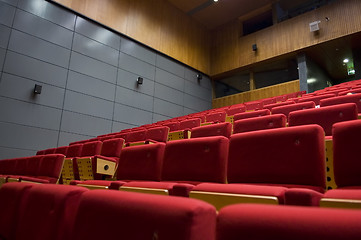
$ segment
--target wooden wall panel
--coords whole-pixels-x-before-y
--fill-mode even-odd
[[[217,108],[225,106],[233,105],[234,104],[247,102],[281,95],[300,91],[299,80],[296,80],[284,83],[267,87],[254,90],[245,92],[224,97],[218,98],[213,99],[212,104],[213,108]]]
[[[315,10],[277,24],[273,26],[240,38],[241,28],[241,22],[235,21],[212,32],[213,39],[211,57],[211,75],[214,76],[236,69],[247,67],[255,63],[259,62],[289,53],[295,52],[311,46],[317,44],[355,33],[361,31],[361,1],[357,0],[341,0]],[[317,20],[321,20],[319,34],[311,33],[309,29],[309,23]],[[252,44],[257,44],[258,48],[257,52],[252,52]],[[324,17],[328,17],[331,21],[326,21]]]
[[[86,16],[136,40],[192,67],[204,73],[210,75],[210,32],[204,27],[171,4],[164,0],[73,0],[52,0]]]

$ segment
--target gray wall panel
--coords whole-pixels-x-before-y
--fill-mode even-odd
[[[67,90],[66,92],[64,104],[64,109],[75,112],[81,113],[98,117],[108,119],[112,119],[113,113],[113,102],[108,101],[82,94]]]
[[[52,3],[42,0],[19,0],[18,8],[19,6],[19,8],[34,14],[38,16],[46,19],[71,30],[74,30],[76,16],[72,13]]]
[[[10,28],[3,25],[0,25],[0,48],[7,48],[9,39],[10,37],[11,30]]]
[[[92,135],[96,136],[111,132],[112,121],[94,117],[72,112],[64,111],[62,116],[61,131],[75,133],[85,135]]]
[[[100,61],[91,58],[80,54],[75,52],[72,52],[72,54],[70,64],[70,69],[74,70],[74,71],[78,72],[107,81],[116,84],[117,68]]]
[[[118,64],[118,59],[119,51],[100,43],[89,38],[78,34],[75,34],[74,38],[73,49],[73,50],[83,54],[115,66],[119,65]]]
[[[156,122],[165,120],[170,119],[170,117],[161,115],[159,114],[153,113],[153,123],[157,123]]]
[[[12,148],[0,147],[0,159],[5,159],[12,158],[23,157],[32,156],[36,154],[36,151],[34,150],[28,150]]]
[[[115,93],[115,85],[101,80],[97,79],[78,73],[71,71],[69,71],[67,86],[67,89],[83,93],[97,97],[105,99],[110,101],[114,101]]]
[[[49,129],[54,130],[58,130],[60,126],[61,110],[35,104],[20,101],[11,99],[10,98],[0,97],[0,121],[13,123],[36,127]],[[13,110],[16,109],[16,111]]]
[[[154,102],[154,113],[157,113],[166,116],[172,117],[176,117],[184,115],[183,108],[183,106],[176,105],[159,99],[155,99]]]
[[[1,1],[7,3],[16,7],[18,3],[18,0],[0,0],[1,3]]]
[[[87,139],[110,132],[114,132],[207,109],[211,106],[211,87],[209,79],[204,76],[198,83],[196,76],[198,72],[127,37],[110,30],[95,22],[81,17],[51,1],[43,0],[0,0],[0,112],[0,131],[3,136],[0,140],[0,152],[3,147],[7,156],[17,157],[36,150],[65,145],[75,141]],[[42,92],[39,96],[33,94],[34,84],[42,84]],[[138,77],[143,77],[144,81],[141,86],[136,83]]]
[[[155,67],[152,65],[126,54],[120,52],[119,61],[119,67],[125,70],[129,71],[133,73],[138,74],[138,76],[147,78],[153,80],[154,80],[155,71]]]
[[[162,84],[173,88],[180,91],[184,91],[184,84],[185,80],[182,78],[168,72],[158,68],[156,70],[156,77],[155,81]]]
[[[20,77],[4,73],[1,80],[0,85],[0,95],[3,96],[29,102],[57,108],[61,109],[63,105],[64,93],[64,89],[50,85],[41,83]],[[36,83],[42,85],[42,91],[40,95],[34,95],[33,90]]]
[[[0,2],[0,24],[3,24],[7,26],[11,27],[15,14],[15,12],[16,8],[7,4]]]
[[[212,100],[212,94],[210,90],[208,89],[203,88],[198,85],[188,81],[185,81],[185,93],[186,93],[193,96],[200,98],[206,101],[211,102]]]
[[[211,102],[208,102],[192,96],[187,94],[185,94],[184,97],[184,106],[191,109],[199,111],[203,111],[206,110],[211,109]]]
[[[119,132],[124,129],[132,128],[137,126],[138,125],[127,124],[114,121],[113,120],[113,125],[112,130],[113,134],[115,132]]]
[[[5,60],[6,50],[1,48],[0,49],[0,73],[3,69],[4,61]]]
[[[134,91],[129,89],[117,86],[116,97],[116,102],[133,107],[139,108],[148,111],[152,112],[153,108],[153,97],[140,93]]]
[[[174,89],[168,87],[157,83],[155,83],[155,92],[154,96],[157,98],[159,98],[182,106],[184,101],[183,99],[184,94],[182,91],[178,91]]]
[[[17,10],[15,17],[14,24],[14,28],[40,38],[70,49],[71,47],[73,32],[65,28],[48,21],[42,18],[38,17],[34,15],[21,10]]]
[[[134,91],[142,93],[153,96],[154,94],[154,81],[149,79],[143,78],[143,84],[141,85],[137,85],[137,79],[139,75],[120,69],[118,69],[118,74],[117,85],[122,86],[126,88],[134,90]]]
[[[46,41],[40,39],[18,31],[13,29],[10,39],[9,48],[10,49],[16,52],[24,54],[28,56],[32,57],[63,67],[67,67],[69,63],[70,50],[64,48]]]
[[[8,51],[5,62],[4,69],[3,71],[9,73],[42,82],[61,87],[65,87],[67,75],[67,70],[63,68],[41,61],[23,55]],[[41,69],[41,71],[38,70]]]
[[[116,34],[91,22],[80,17],[77,17],[75,31],[95,40],[118,50],[120,49],[120,37]]]
[[[123,37],[121,39],[121,47],[120,49],[122,52],[137,58],[141,60],[149,63],[153,65],[155,65],[156,61],[156,53],[144,47],[139,44],[132,41]]]
[[[197,74],[201,74],[200,73],[188,68],[185,68],[185,79],[194,83],[202,87],[210,90],[210,92],[212,88],[212,84],[209,78],[203,74],[200,75],[202,75],[202,79],[198,81],[197,78]]]
[[[157,57],[156,62],[156,66],[162,69],[172,73],[182,78],[184,78],[185,72],[185,67],[182,65],[165,57],[158,54]]]
[[[59,137],[58,147],[59,146],[65,146],[69,145],[69,143],[77,141],[89,139],[96,136],[82,135],[72,133],[64,132],[60,132]]]
[[[10,123],[6,123],[0,122],[0,131],[2,135],[7,137],[0,137],[0,146],[4,147],[24,149],[33,150],[47,149],[48,148],[56,147],[57,143],[58,135],[58,131],[43,129],[32,127],[24,126]]]
[[[184,115],[193,114],[191,113],[196,113],[199,111],[191,109],[184,107]]]
[[[116,121],[137,125],[141,125],[151,123],[152,119],[152,113],[150,112],[145,111],[126,106],[116,103],[115,102],[114,115],[114,120]]]

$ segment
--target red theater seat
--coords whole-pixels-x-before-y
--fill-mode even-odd
[[[216,113],[211,113],[206,115],[206,122],[219,123],[225,122],[226,118],[226,112],[214,112]]]
[[[300,110],[315,108],[315,103],[312,101],[308,102],[297,103],[289,105],[274,107],[272,109],[272,114],[283,114],[287,117],[287,121],[288,121],[289,115],[290,112]]]
[[[130,239],[134,240],[153,239],[194,240],[215,240],[216,212],[214,208],[208,204],[197,200],[166,196],[148,195],[137,193],[132,193],[113,191],[100,190],[96,191],[91,191],[83,194],[77,218],[74,227],[75,231],[72,240],[105,239]]]
[[[264,104],[263,109],[269,109],[271,112],[273,108],[281,106],[291,105],[295,103],[294,101],[287,101],[283,102],[277,103],[265,105]]]
[[[320,105],[320,100],[322,99],[331,98],[329,97],[334,97],[337,95],[333,94],[322,94],[324,95],[310,96],[309,97],[306,95],[304,96],[298,100],[298,103],[313,101],[315,104],[316,105]]]
[[[193,128],[198,127],[201,125],[201,119],[197,118],[192,118],[190,119],[184,120],[180,122],[180,124],[179,129],[182,130],[189,130]]]
[[[334,105],[346,103],[355,103],[357,106],[358,112],[361,113],[361,93],[357,94],[355,94],[342,96],[334,97],[320,100],[320,105],[321,107]]]
[[[361,235],[361,210],[355,211],[339,209],[329,209],[311,208],[288,206],[255,205],[245,204],[239,204],[223,208],[219,213],[217,220],[217,240],[234,240],[245,239],[262,240],[266,239],[289,240],[298,240],[311,239],[318,240],[322,239],[335,240],[344,240],[342,239],[354,240],[359,239]]]
[[[321,126],[324,130],[325,134],[328,136],[332,136],[332,125],[338,122],[353,120],[357,119],[357,107],[355,103],[345,103],[347,104],[342,104],[331,106],[319,108],[294,111],[289,114],[289,126],[296,126],[310,124],[317,124]]]
[[[234,134],[239,133],[251,131],[261,130],[268,129],[285,127],[286,125],[286,116],[282,114],[275,114],[273,115],[265,116],[253,118],[238,120],[234,122],[233,132]]]
[[[344,207],[354,207],[361,208],[361,169],[359,147],[361,132],[361,120],[354,120],[356,121],[351,121],[334,124],[333,129],[334,171],[335,181],[338,189],[333,189],[326,192],[324,196],[325,200],[321,200],[321,205],[325,206]],[[348,200],[355,200],[353,201],[346,201]]]
[[[222,136],[215,136],[217,137],[212,137],[189,139],[167,142],[163,163],[161,178],[162,182],[135,182],[125,183],[122,187],[132,187],[145,188],[164,189],[168,190],[170,195],[188,196],[189,191],[193,186],[203,182],[225,183],[226,179],[226,169],[228,153],[228,148],[229,140]]]
[[[229,152],[227,177],[229,185],[212,184],[201,184],[192,189],[191,196],[195,190],[199,196],[203,192],[219,192],[222,187],[225,194],[230,189],[232,194],[254,195],[256,191],[250,186],[244,188],[244,184],[257,186],[257,192],[262,192],[261,186],[265,187],[264,194],[258,195],[265,195],[270,194],[269,197],[277,197],[279,203],[284,203],[284,188],[300,188],[312,190],[323,194],[326,186],[325,173],[325,168],[324,135],[321,127],[314,125],[264,130],[235,134],[231,136]],[[301,202],[302,205],[306,205],[310,202]],[[318,197],[316,192],[315,196]]]
[[[207,137],[214,136],[223,136],[228,138],[231,136],[232,130],[232,124],[228,122],[224,122],[226,123],[221,123],[208,125],[204,126],[197,127],[192,129],[191,136],[191,138]]]
[[[234,115],[234,121],[236,121],[242,119],[257,117],[261,116],[270,115],[270,110],[266,109],[261,109],[263,110],[252,111],[254,112],[249,112],[239,113]]]
[[[147,131],[146,136],[146,140],[152,142],[167,142],[168,138],[169,131],[170,131],[169,127],[163,126],[161,127],[157,127],[149,128]]]
[[[234,105],[230,107],[230,108],[226,110],[226,112],[228,116],[232,116],[236,114],[245,112],[246,111],[246,107],[242,104],[236,104],[238,105]]]

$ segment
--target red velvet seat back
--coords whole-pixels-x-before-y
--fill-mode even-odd
[[[206,122],[218,122],[220,123],[225,122],[226,118],[226,112],[214,112],[216,113],[211,113],[206,115]]]
[[[83,146],[83,144],[72,144],[74,145],[70,145],[68,148],[66,157],[69,158],[79,157],[81,154]]]
[[[5,159],[0,161],[0,173],[5,175],[9,175],[16,174],[16,170],[15,172],[17,162],[16,159]]]
[[[37,151],[36,155],[44,155],[45,154],[45,150],[41,150]]]
[[[148,129],[146,134],[146,138],[147,140],[151,140],[159,142],[167,142],[168,138],[169,131],[170,131],[169,127],[165,126],[160,126],[162,127],[156,127]]]
[[[226,123],[222,123],[207,125],[199,127],[193,128],[191,134],[191,138],[207,137],[214,136],[223,136],[228,138],[231,136],[232,130],[232,124],[228,122],[224,122]]]
[[[228,183],[249,183],[306,185],[319,187],[325,189],[325,173],[326,169],[325,164],[324,135],[322,128],[316,125],[303,126],[273,129],[242,133],[232,135],[230,139],[230,145],[228,165]]]
[[[16,235],[16,239],[39,240],[66,240],[70,239],[76,214],[78,209],[81,195],[89,189],[66,185],[44,184],[40,184],[38,185],[34,185],[29,191],[27,198],[23,198],[23,203],[20,207],[19,212],[19,219],[17,223]]]
[[[62,169],[65,156],[61,154],[48,154],[50,155],[45,155],[41,160],[38,173],[38,176],[42,176],[52,178],[52,183],[55,183],[60,177],[61,171]]]
[[[324,130],[325,134],[328,136],[332,136],[332,125],[338,122],[353,120],[357,119],[358,112],[357,111],[357,107],[355,103],[345,103],[347,104],[342,104],[331,106],[324,107],[320,108],[300,110],[298,111],[294,111],[289,114],[289,126],[296,126],[310,124],[317,124],[321,126]]]
[[[67,153],[69,146],[64,146],[56,148],[55,152],[53,153],[58,154],[62,154],[66,156],[67,154]]]
[[[273,108],[276,107],[288,105],[290,105],[296,103],[293,101],[287,101],[283,102],[277,103],[265,105],[264,104],[263,109],[269,109],[271,112]]]
[[[35,156],[31,157],[28,157],[27,160],[27,167],[26,171],[24,175],[29,176],[38,176],[41,162],[43,157],[46,157],[44,156]]]
[[[168,142],[165,151],[162,175],[162,181],[189,181],[225,183],[226,177],[226,170],[228,153],[229,139],[222,136],[218,136],[214,137],[187,139]]]
[[[251,102],[245,102],[244,104],[246,108],[247,111],[261,109],[263,108],[263,102],[261,101],[253,101]]]
[[[139,180],[160,181],[161,175],[161,171],[162,167],[165,148],[165,143],[158,142],[160,143],[142,145],[129,147],[124,148],[121,152],[118,166],[117,175],[117,180]]]
[[[236,114],[234,116],[234,121],[236,121],[242,119],[257,117],[261,116],[270,115],[270,110],[266,109],[262,109],[262,110],[253,111],[251,112],[247,112]]]
[[[338,187],[353,186],[361,186],[361,168],[360,153],[359,149],[360,147],[361,125],[361,120],[357,120],[340,123],[338,123],[333,126],[333,139],[334,161],[334,168],[335,180]]]
[[[115,139],[110,139],[103,141],[101,152],[101,154],[100,155],[108,157],[115,157],[119,158],[120,156],[121,151],[123,148],[124,143],[124,139],[118,138],[113,138]]]
[[[99,155],[101,151],[102,146],[102,142],[100,141],[94,141],[90,142],[83,144],[82,150],[80,156],[81,157],[92,156]]]
[[[171,132],[174,131],[178,131],[179,129],[179,123],[178,121],[176,122],[168,122],[163,124],[163,126],[165,126],[169,127],[169,128]]]
[[[44,150],[44,155],[50,154],[54,154],[56,149],[57,148],[52,148]]]
[[[246,111],[246,107],[242,104],[243,105],[238,104],[236,105],[234,105],[230,107],[230,108],[226,110],[226,112],[228,116],[232,116],[238,113],[241,113]]]
[[[29,190],[35,184],[25,183],[21,183],[16,182],[12,183],[7,183],[3,185],[0,189],[0,239],[15,239],[16,225],[18,221],[19,213],[19,208],[23,206],[23,201],[26,197],[26,195]]]
[[[334,105],[338,104],[349,103],[355,103],[357,106],[358,112],[361,113],[361,93],[357,94],[355,94],[342,96],[334,97],[320,100],[320,105],[321,107]]]
[[[28,163],[27,157],[24,157],[20,158],[12,159],[16,161],[15,171],[14,174],[17,175],[26,175],[27,171]]]
[[[181,121],[179,127],[180,130],[191,129],[195,127],[199,127],[201,123],[201,119],[199,118],[191,118],[193,119],[189,119]]]
[[[282,114],[276,114],[274,115],[264,116],[260,117],[245,119],[239,120],[234,122],[233,133],[239,133],[251,131],[261,130],[268,129],[285,127],[286,125],[286,116]]]
[[[117,191],[97,190],[99,191],[90,191],[83,194],[79,211],[74,228],[75,230],[72,240],[105,239],[129,239],[136,240],[151,239],[196,240],[215,240],[216,211],[214,207],[204,202],[193,199],[165,196]]]
[[[299,103],[304,102],[312,101],[316,104],[314,105],[320,105],[320,100],[322,99],[331,98],[329,97],[334,97],[337,95],[333,94],[324,94],[322,95],[312,96],[308,97],[307,95],[307,97],[305,96],[299,99],[298,101]]]
[[[287,117],[287,121],[288,121],[289,113],[293,111],[308,109],[315,108],[315,103],[312,101],[308,102],[305,102],[289,105],[274,107],[272,109],[272,114],[283,114]]]
[[[243,239],[262,240],[266,239],[289,240],[303,240],[307,239],[312,240],[319,240],[323,239],[334,240],[339,240],[343,239],[354,240],[359,239],[361,235],[361,210],[355,210],[337,209],[321,208],[269,205],[252,204],[236,204],[224,208],[220,210],[217,220],[217,240],[236,240]]]
[[[134,142],[145,141],[146,139],[146,134],[147,130],[145,129],[141,130],[133,131],[129,133],[128,133],[126,142]]]

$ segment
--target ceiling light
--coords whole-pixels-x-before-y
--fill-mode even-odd
[[[307,78],[307,83],[310,84],[315,83],[317,80],[314,78],[309,78],[308,80]]]
[[[343,60],[344,63],[348,63],[349,62],[349,58],[348,60],[347,58]]]
[[[218,2],[218,0],[213,0],[214,2]]]

